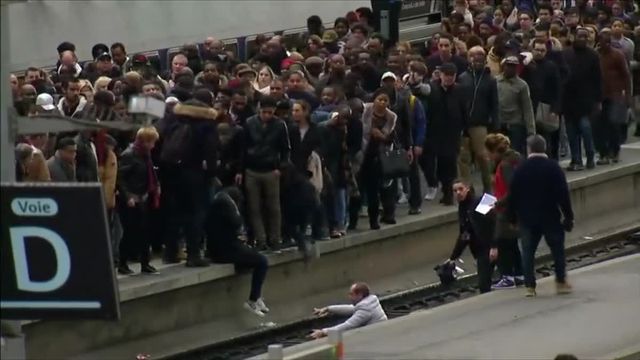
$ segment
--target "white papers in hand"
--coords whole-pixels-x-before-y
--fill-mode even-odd
[[[481,214],[486,215],[494,206],[497,201],[497,198],[492,195],[485,193],[484,193],[482,197],[480,202],[476,208],[475,211]]]

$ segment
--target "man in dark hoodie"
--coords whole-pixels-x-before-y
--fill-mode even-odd
[[[591,124],[591,117],[602,109],[602,82],[600,62],[598,54],[593,49],[586,47],[589,34],[585,28],[578,28],[573,46],[566,49],[564,53],[568,65],[571,71],[564,88],[564,94],[571,94],[571,101],[563,101],[563,113],[565,117],[571,152],[571,163],[567,170],[576,171],[584,169],[582,158],[582,143],[583,141],[587,157],[587,169],[595,168],[594,157],[594,145]]]
[[[454,261],[459,258],[468,245],[474,258],[477,262],[478,282],[479,289],[482,294],[491,290],[491,282],[492,268],[489,257],[490,248],[496,248],[497,244],[493,241],[494,237],[493,234],[495,223],[495,217],[492,211],[484,215],[475,210],[481,201],[481,197],[476,196],[472,186],[464,180],[458,180],[454,182],[453,189],[458,205],[459,234],[455,246],[448,261]]]
[[[165,232],[165,262],[172,263],[178,262],[177,257],[180,228],[183,228],[187,245],[187,267],[200,267],[209,265],[201,256],[201,245],[211,182],[216,174],[219,147],[216,126],[217,111],[197,100],[189,100],[175,106],[172,114],[165,118],[161,138],[163,142],[160,152],[160,161],[161,177],[166,180],[162,184],[166,202],[163,207],[169,210],[167,217],[169,223]]]
[[[243,235],[243,218],[239,209],[243,203],[241,191],[234,187],[222,189],[215,194],[212,202],[207,211],[207,218],[206,227],[208,255],[214,263],[233,263],[238,270],[252,269],[251,288],[248,301],[243,304],[244,308],[261,317],[270,311],[261,297],[262,287],[268,268],[268,261],[266,257],[248,246],[241,240]]]

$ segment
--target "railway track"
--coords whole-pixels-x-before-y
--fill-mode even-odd
[[[236,360],[243,359],[265,353],[268,345],[278,343],[286,347],[302,343],[309,340],[307,337],[311,329],[321,328],[331,326],[345,319],[338,317],[309,318],[275,328],[265,330],[196,349],[192,349],[164,359],[171,360]],[[382,297],[381,302],[389,318],[401,317],[416,311],[435,307],[477,295],[477,274],[471,274],[460,278],[451,285],[444,287],[437,283]],[[631,231],[627,230],[586,243],[566,248],[567,270],[571,270],[631,254],[640,252],[640,226]],[[553,276],[553,266],[550,254],[536,259],[536,272],[538,277]]]

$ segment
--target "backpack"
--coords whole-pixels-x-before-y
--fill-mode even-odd
[[[191,125],[186,121],[178,121],[168,129],[164,136],[162,147],[160,154],[160,161],[167,164],[177,165],[183,162],[188,155],[191,143],[193,139],[193,130]]]
[[[434,270],[438,276],[440,280],[441,286],[447,286],[456,281],[456,266],[454,262],[445,262],[434,267]]]

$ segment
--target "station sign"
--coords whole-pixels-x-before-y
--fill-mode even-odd
[[[1,188],[0,254],[1,258],[1,319],[119,319],[119,300],[113,263],[109,231],[101,183],[2,183]]]

